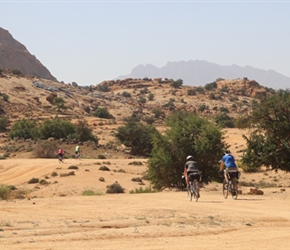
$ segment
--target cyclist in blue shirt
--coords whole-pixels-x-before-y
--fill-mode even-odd
[[[221,175],[223,174],[227,182],[229,181],[228,178],[227,172],[231,170],[238,170],[236,165],[234,156],[232,156],[229,150],[226,150],[225,154],[222,158],[222,160],[220,166],[219,174]],[[239,178],[239,172],[237,171],[235,176],[231,176],[234,177]],[[223,170],[224,168],[225,166],[225,170]]]

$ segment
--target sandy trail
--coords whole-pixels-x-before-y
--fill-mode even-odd
[[[202,190],[202,198],[197,202],[188,202],[185,192],[168,192],[144,194],[121,194],[86,197],[82,196],[39,198],[29,200],[1,201],[0,234],[0,242],[4,249],[154,249],[181,249],[185,248],[212,249],[290,249],[290,201],[288,193],[273,194],[271,188],[262,196],[241,195],[238,200],[228,199],[223,198],[220,191],[210,191]]]

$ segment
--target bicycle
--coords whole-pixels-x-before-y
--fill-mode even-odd
[[[190,200],[191,202],[193,197],[196,202],[197,202],[200,196],[199,192],[200,190],[199,186],[200,174],[199,172],[193,172],[188,175],[189,181],[189,188],[187,190],[189,202]]]
[[[239,174],[238,170],[224,170],[226,175],[227,175],[228,181],[224,178],[223,183],[223,195],[226,200],[227,198],[229,193],[231,193],[232,197],[232,198],[236,200],[238,196],[238,178]]]

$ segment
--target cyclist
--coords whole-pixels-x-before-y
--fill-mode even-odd
[[[220,166],[219,174],[224,176],[225,179],[228,184],[228,175],[227,173],[231,170],[238,170],[237,167],[236,162],[235,164],[235,159],[233,155],[231,155],[230,150],[226,150],[225,153],[225,154],[222,158],[222,160]],[[238,171],[237,171],[235,176],[232,176],[231,174],[231,178],[234,177],[236,177],[238,180]],[[236,189],[235,185],[233,188]],[[225,166],[225,170],[224,168]]]
[[[76,159],[79,159],[80,155],[80,146],[78,143],[75,149],[75,155]]]
[[[194,161],[194,159],[192,155],[188,155],[190,156],[187,156],[185,165],[184,166],[184,175],[186,182],[187,188],[189,188],[189,175],[190,173],[194,173],[196,174],[192,177],[195,179],[199,180],[200,177],[198,165],[196,161]],[[200,198],[200,195],[199,196]]]
[[[62,148],[59,148],[58,151],[58,155],[59,163],[62,162],[63,164],[63,156],[64,152]]]

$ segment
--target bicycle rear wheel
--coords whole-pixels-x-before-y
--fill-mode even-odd
[[[236,179],[235,177],[232,181],[232,198],[236,200],[238,197],[238,184]]]
[[[189,202],[190,201],[192,201],[193,194],[191,190],[191,188],[190,186],[187,190],[187,194]]]
[[[199,193],[199,191],[198,183],[195,179],[194,181],[194,188],[193,193],[195,202],[197,202],[200,196]]]
[[[227,199],[229,190],[228,185],[225,179],[223,181],[223,188],[222,192],[223,190],[223,195],[225,199]]]

